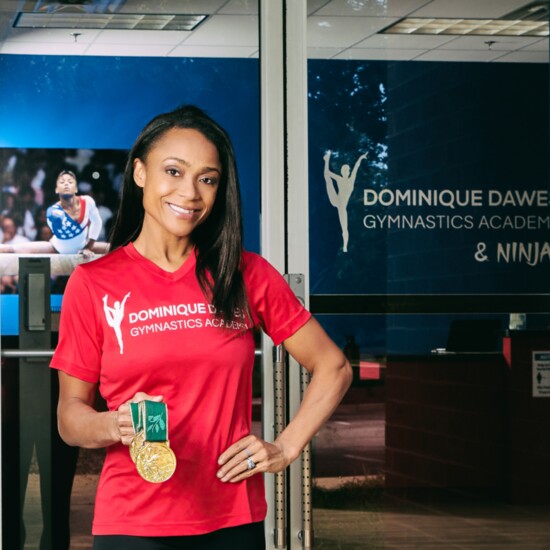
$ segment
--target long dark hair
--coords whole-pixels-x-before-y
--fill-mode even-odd
[[[236,309],[248,316],[249,312],[240,266],[242,253],[242,223],[241,204],[237,171],[232,144],[226,131],[200,109],[194,106],[183,106],[173,111],[158,115],[145,126],[131,149],[125,170],[122,194],[117,216],[109,239],[111,251],[127,244],[137,238],[141,230],[144,218],[143,191],[134,181],[134,160],[141,159],[144,163],[151,148],[170,130],[176,128],[194,129],[200,132],[216,147],[222,170],[215,202],[212,211],[205,221],[193,230],[192,237],[197,253],[196,274],[203,292],[216,308],[217,315],[227,321],[233,319]]]

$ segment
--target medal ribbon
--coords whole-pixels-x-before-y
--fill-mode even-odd
[[[159,441],[163,442],[168,440],[168,420],[166,404],[152,401],[145,400],[138,403],[130,403],[133,427],[136,434],[145,429],[145,441]]]
[[[130,404],[132,419],[133,426],[135,435],[143,429],[143,425],[141,421],[140,408],[140,403],[131,402]]]
[[[150,441],[163,442],[168,441],[168,419],[166,403],[161,402],[147,401],[142,401],[141,420],[145,433],[145,441]]]

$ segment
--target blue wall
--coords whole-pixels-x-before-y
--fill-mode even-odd
[[[254,59],[215,59],[46,56],[0,55],[0,147],[122,149],[129,149],[143,126],[156,115],[186,103],[196,104],[204,109],[228,131],[234,143],[241,181],[245,227],[245,245],[249,250],[259,251],[259,154],[259,88],[258,61]]]

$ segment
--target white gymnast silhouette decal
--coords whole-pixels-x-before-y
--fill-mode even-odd
[[[349,239],[347,206],[355,185],[355,181],[360,164],[367,157],[368,153],[365,153],[358,158],[351,173],[349,165],[345,164],[341,166],[341,175],[336,174],[330,170],[329,164],[331,152],[329,149],[324,156],[325,163],[324,174],[327,192],[330,203],[337,209],[342,232],[343,242],[343,251],[347,252]]]

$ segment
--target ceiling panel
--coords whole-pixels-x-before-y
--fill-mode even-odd
[[[254,57],[254,55],[258,51],[257,46],[195,46],[185,44],[175,47],[170,53],[169,56],[174,57],[207,57],[214,58],[218,57],[239,58],[245,58]]]
[[[434,0],[414,13],[414,17],[469,18],[499,18],[509,13],[530,3],[533,0]]]
[[[219,9],[218,14],[235,15],[256,15],[259,13],[258,0],[231,0]]]
[[[523,48],[521,49],[523,50],[534,51],[544,51],[548,53],[550,47],[550,43],[548,38],[546,38],[538,41],[530,45]]]
[[[357,17],[313,16],[308,18],[307,27],[307,38],[308,46],[331,47],[345,46],[350,46],[372,35],[378,31],[397,21],[397,18],[379,17]]]
[[[101,32],[100,30],[84,29],[13,29],[9,42],[13,42],[42,43],[47,50],[48,44],[72,44],[76,42],[81,43],[88,44],[93,42]]]
[[[126,43],[94,43],[87,48],[86,55],[102,56],[153,57],[164,57],[168,55],[173,48],[172,46],[159,44],[139,43],[130,44]]]
[[[369,59],[423,59],[479,61],[537,62],[548,63],[548,39],[535,37],[494,37],[474,36],[377,34],[378,32],[406,16],[456,18],[499,17],[530,4],[530,0],[308,0],[308,58]],[[17,12],[23,6],[30,11],[36,4],[35,0],[0,0],[0,52],[5,53],[21,53],[95,55],[226,57],[257,57],[259,44],[258,21],[258,0],[125,0],[120,13],[171,14],[208,14],[208,19],[193,31],[98,30],[90,29],[17,29],[11,27]],[[101,9],[108,11],[119,4],[113,0],[105,0]],[[489,51],[488,40],[496,40]],[[519,55],[507,56],[507,52],[515,52]],[[76,43],[73,34],[78,33]]]
[[[342,52],[343,48],[332,47],[307,47],[307,55],[308,59],[329,59]]]
[[[432,35],[403,35],[377,34],[355,45],[356,48],[370,48],[379,49],[383,48],[396,49],[406,49],[408,48],[426,50],[436,48],[454,39],[452,36]]]
[[[307,0],[307,14],[310,15],[314,14],[314,13],[325,5],[331,2],[329,1],[331,0]]]
[[[539,41],[541,38],[531,37],[518,37],[502,36],[498,37],[476,36],[464,36],[460,37],[456,37],[451,41],[441,45],[439,49],[444,50],[450,49],[457,50],[480,50],[489,49],[497,51],[513,51],[530,45]]]
[[[185,44],[194,45],[207,45],[257,46],[259,45],[258,16],[242,16],[216,15],[209,18],[197,28],[185,42]]]
[[[549,63],[549,55],[548,51],[544,52],[536,51],[527,51],[523,50],[509,53],[495,60],[497,62],[529,63]]]
[[[387,61],[391,60],[398,61],[404,61],[411,60],[424,53],[425,50],[405,49],[392,49],[382,50],[355,48],[350,48],[335,56],[334,59],[365,60],[383,60]]]
[[[470,61],[483,62],[491,61],[503,55],[502,52],[496,51],[491,51],[486,49],[477,51],[467,50],[432,50],[424,53],[415,58],[418,61],[459,61],[466,62]]]
[[[0,47],[0,54],[36,55],[44,55],[44,53],[47,49],[48,55],[62,55],[66,56],[73,55],[86,55],[86,50],[90,44],[75,44],[51,43],[46,44],[39,42],[14,42],[3,43]]]
[[[189,37],[192,33],[188,31],[165,31],[143,30],[102,30],[97,36],[95,43],[122,44],[135,44],[176,45],[181,43],[185,38]],[[86,31],[82,31],[82,37],[86,36]],[[81,37],[77,38],[80,42]]]
[[[409,14],[415,10],[429,3],[431,0],[347,0],[332,0],[316,12],[315,15],[320,15],[375,16],[403,17]]]

